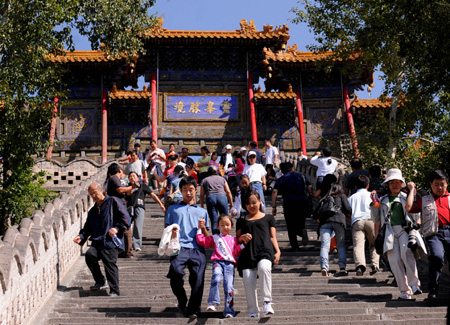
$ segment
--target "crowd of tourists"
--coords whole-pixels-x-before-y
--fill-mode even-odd
[[[119,295],[117,260],[109,250],[114,249],[126,258],[133,258],[135,252],[141,251],[145,211],[144,199],[147,194],[158,204],[165,215],[165,227],[171,231],[162,236],[160,247],[170,247],[170,268],[167,276],[181,312],[187,317],[196,318],[201,310],[206,262],[205,247],[214,249],[212,255],[213,269],[206,311],[216,311],[220,303],[219,289],[222,282],[224,291],[223,317],[234,317],[234,287],[235,267],[243,280],[248,317],[260,317],[256,284],[260,287],[263,315],[275,314],[272,304],[272,267],[278,264],[281,254],[276,235],[277,196],[281,195],[291,251],[300,251],[299,236],[303,245],[307,245],[309,239],[305,221],[310,217],[317,221],[317,233],[320,238],[320,265],[322,277],[330,277],[329,252],[337,249],[339,269],[335,275],[347,275],[346,230],[350,226],[356,276],[380,272],[380,265],[393,274],[400,293],[399,299],[409,300],[422,293],[416,262],[418,256],[428,254],[429,264],[428,299],[431,303],[437,300],[439,278],[446,257],[450,257],[450,216],[447,187],[449,178],[444,171],[436,170],[429,176],[431,194],[416,189],[414,182],[406,183],[400,169],[390,168],[385,178],[381,178],[382,170],[378,165],[365,170],[359,157],[352,159],[350,172],[342,187],[336,172],[338,162],[331,157],[331,149],[325,148],[310,159],[311,164],[317,166],[316,184],[312,184],[305,175],[295,172],[290,162],[282,162],[277,149],[270,140],[265,140],[265,154],[258,150],[255,142],[234,151],[231,145],[225,146],[223,153],[210,152],[206,146],[200,149],[201,156],[196,163],[184,147],[178,154],[173,145],[165,153],[154,140],[146,153],[141,153],[139,143],[126,157],[110,165],[105,185],[92,184],[88,192],[96,203],[89,213],[85,226],[74,241],[82,244],[91,236],[92,246],[86,255],[86,261],[95,279],[94,291],[110,285],[112,295]],[[186,294],[184,287],[185,268],[189,269],[190,299]],[[265,195],[272,199],[272,214],[267,213]],[[103,202],[110,200],[115,211],[103,210]],[[101,258],[105,266],[106,280],[101,273],[98,262]],[[366,240],[369,248],[370,271],[366,264]],[[230,234],[235,223],[236,227],[235,237]],[[303,152],[299,148],[298,156],[304,160]],[[104,222],[95,219],[98,213]],[[92,229],[102,226],[102,231]]]

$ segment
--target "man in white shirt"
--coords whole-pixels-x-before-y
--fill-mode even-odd
[[[367,238],[369,245],[370,255],[372,266],[372,272],[375,273],[379,271],[379,257],[376,252],[374,244],[375,240],[374,222],[371,217],[371,213],[370,206],[372,202],[370,194],[367,190],[369,186],[369,178],[364,175],[360,175],[355,181],[355,183],[357,190],[348,200],[352,210],[351,222],[352,224],[353,252],[357,276],[362,276],[366,269],[365,244],[365,238]]]
[[[255,151],[249,151],[248,156],[248,165],[246,165],[244,169],[243,174],[248,175],[253,189],[258,192],[263,203],[265,207],[264,191],[267,189],[266,184],[266,177],[267,172],[261,164],[256,164],[256,159],[257,155]]]
[[[270,139],[266,139],[268,140],[265,140],[266,151],[265,153],[266,161],[266,166],[269,165],[278,165],[279,152],[278,152],[277,148],[272,145],[272,141]]]
[[[230,164],[234,164],[234,161],[232,155],[232,146],[228,144],[225,147],[225,151],[221,156],[219,164],[223,167],[224,171],[228,166]]]
[[[331,151],[329,147],[325,147],[322,152],[316,152],[315,156],[311,158],[310,163],[318,167],[316,177],[317,175],[316,190],[320,189],[324,176],[328,174],[333,174],[338,164],[336,160],[331,158]]]

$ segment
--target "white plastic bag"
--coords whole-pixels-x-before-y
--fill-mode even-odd
[[[174,224],[165,228],[163,233],[161,239],[158,249],[158,255],[163,256],[164,254],[168,256],[178,255],[180,249],[179,238],[179,226],[178,224]],[[177,231],[177,236],[174,238],[172,238],[172,232],[175,228]]]

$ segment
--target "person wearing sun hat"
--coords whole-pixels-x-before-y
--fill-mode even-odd
[[[375,224],[375,238],[380,228],[387,220],[385,240],[384,241],[383,254],[387,257],[401,294],[399,299],[412,299],[412,295],[421,294],[420,283],[418,276],[418,271],[414,254],[408,246],[408,234],[403,227],[405,223],[412,222],[413,218],[405,210],[407,195],[400,190],[407,186],[400,170],[393,168],[388,171],[387,176],[383,184],[388,184],[390,192],[379,199],[381,204],[378,208],[374,203],[371,207],[371,214]],[[372,201],[376,192],[372,192]]]

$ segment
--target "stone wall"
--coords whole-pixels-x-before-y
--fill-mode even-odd
[[[33,319],[58,287],[60,279],[65,276],[80,256],[81,248],[77,245],[73,241],[86,219],[88,209],[92,206],[93,202],[85,188],[93,181],[103,182],[106,176],[106,171],[109,164],[96,167],[96,173],[87,177],[77,185],[73,185],[69,191],[61,195],[52,202],[46,205],[43,210],[35,211],[32,217],[23,219],[19,225],[9,228],[6,233],[0,241],[0,324],[31,324]]]
[[[78,158],[66,164],[53,160],[40,159],[36,161],[34,168],[34,172],[45,171],[46,173],[46,178],[47,182],[45,186],[50,189],[58,191],[65,190],[70,190],[75,185],[90,178],[98,173],[100,169],[107,168],[114,160],[109,161],[104,164],[100,164],[88,158]],[[104,182],[104,179],[100,181]]]
[[[303,174],[307,177],[315,189],[316,180],[317,180],[316,174],[317,170],[317,167],[311,164],[309,159],[305,159],[301,160],[296,154],[285,154],[283,160],[284,161],[290,162],[294,165],[294,170]],[[334,157],[338,161],[338,165],[334,173],[342,187],[344,187],[346,176],[347,178],[351,171],[347,169],[345,165],[339,159]]]

